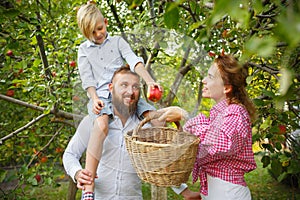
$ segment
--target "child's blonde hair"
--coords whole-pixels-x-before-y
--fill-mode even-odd
[[[88,4],[81,6],[77,13],[77,22],[81,32],[88,40],[92,41],[94,40],[93,33],[94,29],[96,25],[99,20],[104,20],[104,18],[101,12],[94,3],[88,3]]]

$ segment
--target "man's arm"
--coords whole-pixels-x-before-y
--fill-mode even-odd
[[[75,176],[78,171],[82,169],[81,162],[80,164],[80,159],[87,147],[89,138],[90,136],[90,131],[92,127],[92,120],[87,116],[83,118],[83,119],[80,123],[74,135],[71,139],[63,155],[63,165],[67,173],[73,180],[76,184],[76,181]]]

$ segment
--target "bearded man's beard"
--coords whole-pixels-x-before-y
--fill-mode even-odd
[[[127,96],[122,96],[122,99],[118,98],[116,94],[115,95],[113,90],[112,95],[112,103],[115,108],[123,117],[128,118],[133,114],[136,112],[137,108],[137,103],[139,99],[134,103],[133,104],[129,104],[129,106],[125,105],[123,102],[123,98]],[[134,95],[130,96],[133,98],[134,98]]]

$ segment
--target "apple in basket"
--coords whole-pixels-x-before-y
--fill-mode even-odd
[[[153,86],[155,87],[149,87],[147,93],[147,98],[151,101],[156,102],[160,100],[162,96],[162,92],[159,88],[158,86]]]

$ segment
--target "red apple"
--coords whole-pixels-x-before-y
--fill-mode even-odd
[[[72,60],[72,61],[69,62],[69,64],[71,67],[75,67],[76,66],[76,62]]]
[[[79,101],[80,99],[80,97],[79,97],[75,95],[75,97],[74,95],[72,99],[74,100],[72,101]]]
[[[52,73],[52,77],[56,77],[56,72],[54,70]]]
[[[43,156],[40,161],[42,163],[43,163],[47,162],[48,158],[45,156]]]
[[[7,90],[6,95],[12,97],[14,96],[14,90]]]
[[[210,51],[209,50],[208,55],[211,57],[215,57],[216,55],[214,52]]]
[[[58,147],[55,149],[56,153],[59,153],[63,152],[63,149],[59,147]]]
[[[8,50],[6,54],[7,56],[12,57],[13,55],[13,51],[12,50]]]
[[[151,101],[156,102],[160,100],[162,96],[162,92],[159,88],[158,86],[153,86],[155,87],[148,87],[147,96],[147,98]]]
[[[41,175],[37,174],[36,173],[35,178],[39,184],[40,180],[41,182]]]
[[[285,134],[286,132],[286,126],[281,124],[279,125],[278,126],[279,130],[279,134]]]

